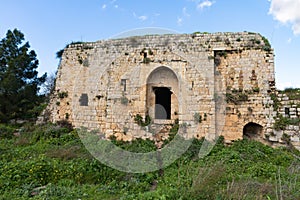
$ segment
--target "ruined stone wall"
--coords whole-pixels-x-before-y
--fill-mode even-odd
[[[290,143],[295,147],[300,150],[300,97],[300,93],[299,89],[295,89],[288,92],[283,91],[279,91],[278,93],[274,98],[275,102],[276,114],[274,124],[274,128],[268,135],[268,140],[274,143],[285,144]]]
[[[250,123],[263,127],[254,133],[255,137],[264,138],[266,133],[271,130],[274,122],[273,102],[270,95],[274,90],[274,63],[273,52],[266,40],[258,34],[244,32],[242,33],[188,34],[178,35],[155,35],[100,41],[96,42],[70,45],[64,50],[57,76],[55,92],[48,108],[51,114],[50,120],[54,122],[65,119],[69,121],[76,127],[86,127],[90,129],[98,129],[106,137],[113,135],[120,139],[129,140],[139,137],[144,138],[153,138],[152,126],[141,127],[136,121],[136,117],[141,116],[144,120],[148,114],[154,124],[172,124],[178,120],[187,130],[187,137],[197,137],[223,135],[227,141],[243,138],[245,126]],[[170,92],[170,117],[164,120],[155,118],[157,95],[155,89],[157,89],[164,88]]]
[[[274,63],[273,52],[267,52],[263,50],[259,51],[255,49],[248,49],[240,52],[234,51],[226,51],[221,54],[218,59],[220,59],[220,64],[216,66],[216,71],[220,73],[222,86],[224,95],[227,102],[226,111],[226,117],[224,129],[224,136],[229,140],[237,139],[242,139],[244,134],[243,130],[245,125],[248,123],[254,123],[263,126],[263,130],[257,135],[252,136],[257,137],[264,138],[264,133],[273,127],[273,121],[272,117],[275,115],[270,94],[274,88],[270,84],[274,79]]]

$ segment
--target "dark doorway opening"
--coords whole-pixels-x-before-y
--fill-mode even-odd
[[[155,87],[153,88],[155,95],[155,119],[171,119],[171,95],[172,93],[169,88],[165,87]]]
[[[256,123],[251,122],[249,123],[248,124],[244,126],[243,131],[243,137],[249,139],[259,138],[261,136],[263,129],[264,128],[260,125]]]

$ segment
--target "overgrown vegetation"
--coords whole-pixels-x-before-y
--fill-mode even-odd
[[[216,51],[216,55],[221,56],[219,57],[224,57],[226,60],[227,56],[227,51],[225,50],[221,50],[223,51]]]
[[[58,92],[57,96],[61,99],[69,97],[68,96],[68,92],[66,91],[61,91],[63,92]]]
[[[194,116],[194,121],[197,123],[201,123],[202,121],[202,115],[201,117],[200,113],[194,113],[193,118]]]
[[[129,101],[127,97],[125,96],[123,96],[120,98],[121,104],[126,105],[128,105]]]
[[[280,105],[280,101],[278,99],[276,94],[272,93],[273,94],[270,94],[271,99],[273,102],[274,110],[277,111],[278,111]]]
[[[282,91],[278,91],[280,92],[278,93],[285,94],[289,97],[289,100],[299,100],[300,98],[300,88],[286,88],[286,89]]]
[[[274,129],[277,130],[285,130],[288,125],[295,125],[299,126],[300,124],[300,119],[298,118],[292,118],[284,117],[281,115],[279,115],[278,118],[276,118],[274,125]]]
[[[283,148],[275,149],[257,142],[246,140],[234,142],[230,147],[225,147],[221,137],[209,155],[201,159],[198,158],[198,153],[204,140],[194,140],[189,150],[171,165],[163,170],[163,174],[156,172],[141,174],[135,174],[120,172],[104,165],[95,159],[86,151],[77,134],[77,130],[73,130],[69,127],[62,125],[48,124],[41,126],[34,126],[30,124],[19,127],[4,125],[0,126],[1,135],[0,144],[0,199],[141,199],[254,199],[300,199],[300,193],[300,153],[292,149]],[[151,140],[138,140],[130,142],[117,141],[113,139],[114,143],[129,151],[138,152],[149,152],[157,149]],[[174,130],[178,129],[178,125],[174,124]]]
[[[64,52],[64,49],[70,47],[70,45],[83,44],[83,42],[79,41],[74,42],[73,40],[71,43],[66,45],[65,48],[62,49],[57,52],[56,53],[56,57],[57,59],[61,59]]]
[[[134,116],[134,121],[139,125],[143,127],[147,126],[151,123],[151,119],[149,115],[146,115],[145,117],[145,121],[143,118],[140,114],[138,114]]]
[[[231,103],[238,104],[245,101],[248,101],[248,95],[247,91],[246,91],[231,90],[226,92],[226,101],[227,103]]]
[[[218,66],[221,64],[221,58],[223,57],[225,60],[227,57],[227,51],[225,50],[221,50],[223,51],[215,51],[214,60],[215,65]]]
[[[262,36],[262,39],[264,43],[263,50],[267,51],[271,51],[271,45],[266,37]]]
[[[70,47],[72,45],[78,45],[83,44],[81,49],[86,49],[84,50],[93,49],[93,47],[88,45],[88,44],[85,43],[81,41],[72,41],[72,42],[68,44],[62,49],[56,52],[56,57],[57,59],[61,59],[65,49]]]
[[[151,62],[151,59],[147,57],[144,57],[143,59],[143,63],[148,64]]]

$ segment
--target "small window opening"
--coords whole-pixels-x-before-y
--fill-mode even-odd
[[[289,108],[285,108],[285,115],[288,115],[289,117],[290,113],[290,109]]]
[[[84,94],[81,94],[81,96],[79,100],[80,104],[80,106],[88,106],[88,95],[86,93],[82,93]]]
[[[126,89],[126,79],[121,79],[121,85],[123,86],[123,90],[125,93]]]

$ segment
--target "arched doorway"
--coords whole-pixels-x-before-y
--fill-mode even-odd
[[[155,119],[171,119],[171,95],[172,93],[169,88],[165,87],[154,87],[153,90],[155,94]]]
[[[176,75],[172,70],[167,67],[162,66],[157,68],[150,73],[147,80],[147,96],[146,101],[148,114],[149,114],[151,118],[161,120],[172,120],[178,118],[178,101],[177,96],[178,98],[179,84],[178,79]]]
[[[260,125],[256,123],[251,122],[247,124],[246,124],[243,129],[243,138],[252,139],[260,138],[262,134],[263,130],[263,127]]]

